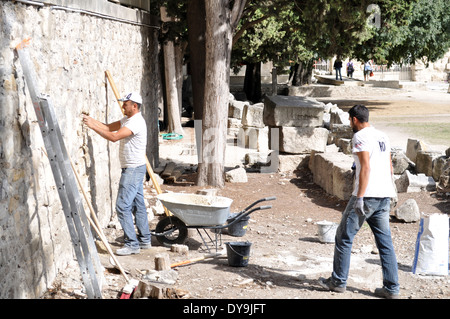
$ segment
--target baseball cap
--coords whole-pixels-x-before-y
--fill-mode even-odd
[[[119,99],[119,101],[126,101],[130,100],[136,103],[141,104],[142,104],[142,98],[139,93],[135,92],[131,92],[124,96],[123,98]]]

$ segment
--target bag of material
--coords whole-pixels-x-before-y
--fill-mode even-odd
[[[448,275],[449,267],[449,217],[445,214],[431,214],[433,215],[421,217],[418,234],[416,242],[415,253],[412,270],[414,274],[429,275]]]

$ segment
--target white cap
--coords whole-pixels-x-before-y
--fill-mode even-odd
[[[119,99],[119,101],[126,101],[130,100],[136,103],[141,104],[142,104],[142,98],[139,93],[135,92],[131,92],[124,96],[123,98]]]

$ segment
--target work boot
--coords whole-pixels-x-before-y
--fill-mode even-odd
[[[140,252],[140,248],[133,248],[128,246],[124,246],[123,248],[116,250],[116,255],[123,256],[135,254],[139,254]]]
[[[152,247],[151,243],[141,243],[139,244],[140,248],[141,249],[150,249]]]
[[[374,293],[376,296],[388,299],[397,299],[399,298],[399,294],[394,294],[388,291],[386,288],[382,287],[383,288],[376,288]]]
[[[344,293],[346,291],[346,287],[338,287],[333,284],[331,280],[331,277],[327,279],[320,277],[319,280],[319,285],[325,289],[336,292],[340,293]]]

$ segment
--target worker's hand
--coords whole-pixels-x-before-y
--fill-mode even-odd
[[[84,124],[90,128],[94,125],[93,119],[89,116],[84,114],[82,114],[82,118],[83,124]]]
[[[361,216],[365,216],[364,209],[364,202],[363,197],[358,197],[355,202],[354,207],[356,213]]]

